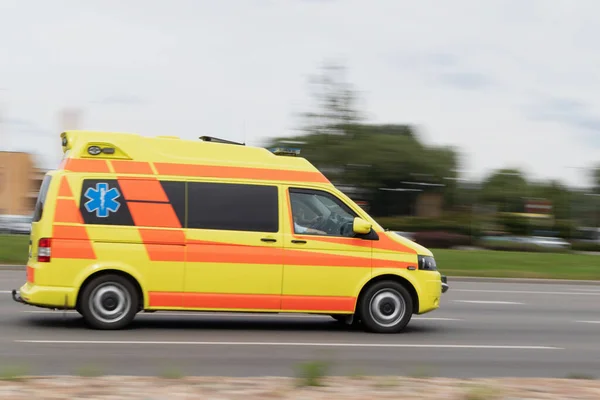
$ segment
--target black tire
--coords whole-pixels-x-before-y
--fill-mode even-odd
[[[361,299],[359,305],[361,320],[364,327],[367,331],[378,333],[397,333],[402,331],[406,326],[412,317],[413,305],[412,297],[407,289],[402,285],[393,281],[380,281],[368,287]],[[376,308],[376,300],[381,304]],[[373,302],[375,310],[373,310],[371,306]]]
[[[136,289],[132,283],[126,278],[119,275],[111,274],[107,274],[96,277],[86,285],[82,292],[78,306],[85,321],[92,329],[113,330],[122,329],[129,325],[137,314],[140,300]],[[103,311],[113,312],[112,308],[118,309],[121,304],[122,309],[117,318],[109,318],[108,314],[102,315]],[[105,310],[97,309],[93,306],[94,300],[98,300],[98,304]],[[103,296],[98,290],[104,289],[108,295]]]

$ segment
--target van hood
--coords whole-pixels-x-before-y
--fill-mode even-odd
[[[385,231],[384,233],[388,238],[394,242],[402,245],[409,248],[413,249],[418,255],[429,256],[433,256],[433,254],[430,250],[423,246],[394,232],[392,231]]]

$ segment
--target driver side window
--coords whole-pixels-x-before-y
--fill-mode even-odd
[[[357,215],[347,206],[336,197],[324,191],[304,189],[290,189],[290,195],[292,215],[294,224],[294,230],[295,234],[346,237],[355,237],[352,228],[354,219]]]

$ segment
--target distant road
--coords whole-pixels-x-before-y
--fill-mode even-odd
[[[69,374],[90,366],[108,374],[153,375],[175,369],[187,374],[242,376],[273,375],[292,375],[300,362],[322,360],[331,361],[333,374],[405,374],[426,373],[440,376],[461,377],[500,376],[564,377],[570,374],[600,375],[600,286],[503,283],[450,282],[452,288],[444,295],[441,310],[422,316],[415,316],[406,333],[395,335],[369,334],[340,325],[328,317],[277,315],[262,316],[176,313],[139,314],[131,330],[110,332],[95,331],[85,328],[78,314],[44,310],[13,303],[9,291],[21,285],[25,275],[20,271],[0,271],[0,358],[4,366],[11,362],[26,367],[29,374]]]

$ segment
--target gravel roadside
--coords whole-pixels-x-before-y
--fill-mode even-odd
[[[444,378],[366,377],[344,377],[323,379],[318,386],[301,386],[302,381],[286,378],[248,378],[194,377],[170,378],[108,376],[104,377],[36,377],[6,380],[0,380],[0,399],[6,400],[37,399],[134,399],[155,400],[198,399],[239,400],[278,399],[290,400],[353,399],[405,399],[494,400],[540,399],[553,400],[584,399],[595,400],[600,399],[600,381],[579,379],[527,379],[521,378],[464,380]]]

